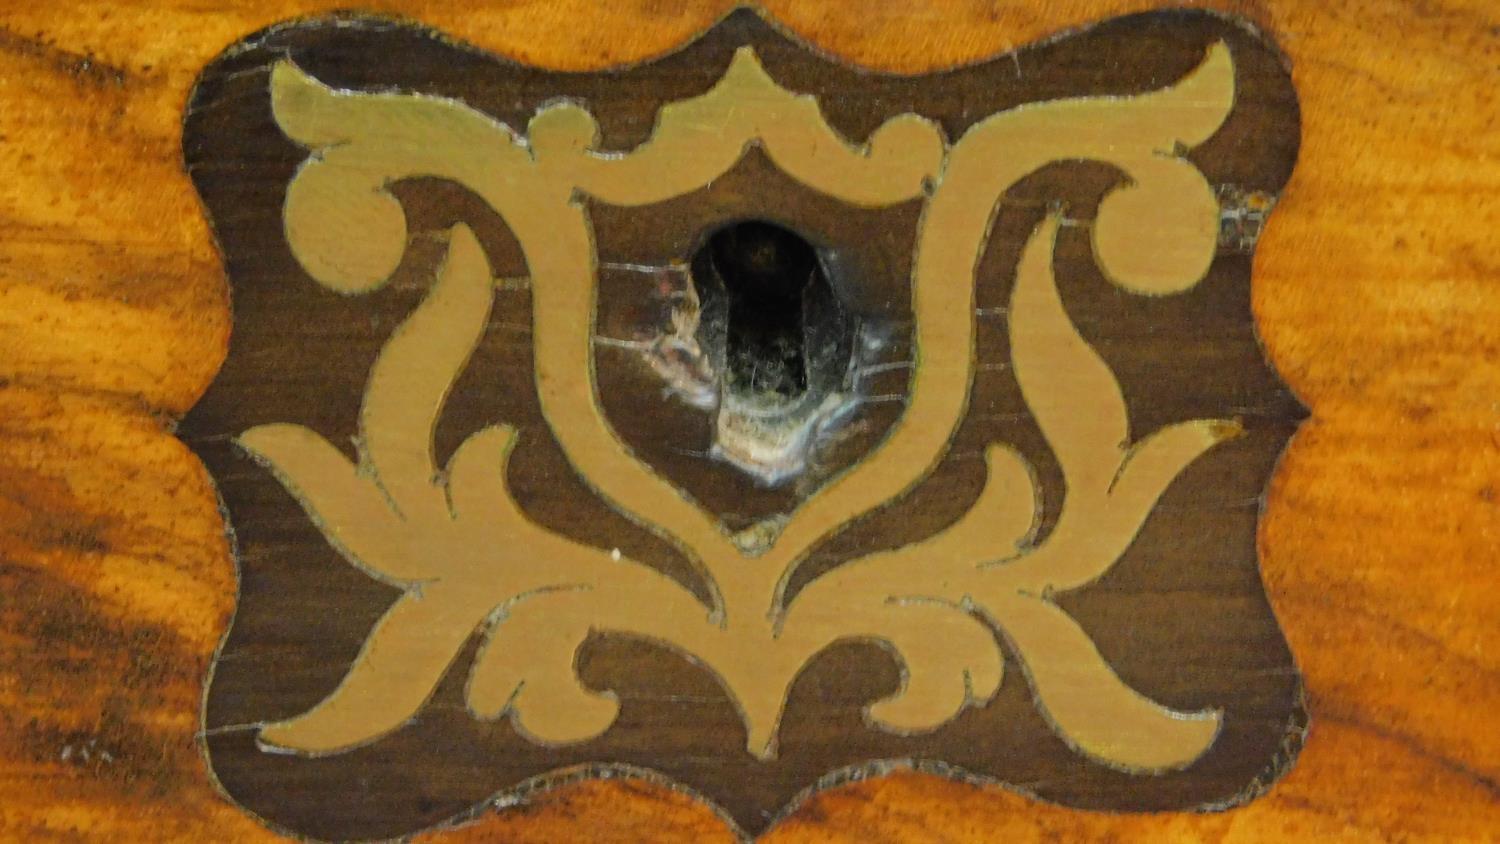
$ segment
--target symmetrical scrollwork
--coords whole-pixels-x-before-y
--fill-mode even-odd
[[[291,425],[256,426],[238,440],[271,469],[350,564],[404,592],[378,623],[340,686],[314,709],[261,731],[267,744],[308,754],[337,752],[380,738],[416,714],[475,630],[487,636],[466,686],[469,708],[478,717],[508,716],[536,742],[579,742],[610,728],[619,704],[583,686],[574,673],[574,653],[592,631],[641,637],[681,650],[712,671],[743,715],[751,753],[770,757],[788,690],[810,658],[837,641],[855,637],[887,643],[905,666],[901,691],[869,708],[876,726],[905,734],[934,729],[998,692],[1007,645],[1050,723],[1079,753],[1129,771],[1184,767],[1202,754],[1218,734],[1218,712],[1172,712],[1126,687],[1054,597],[1101,577],[1127,549],[1160,495],[1188,464],[1240,430],[1233,421],[1196,419],[1131,439],[1119,382],[1073,326],[1055,285],[1051,260],[1061,216],[1053,212],[1032,234],[1019,261],[1008,315],[1011,361],[1026,402],[1061,465],[1067,496],[1056,526],[1038,538],[1035,479],[1025,460],[1004,442],[988,447],[988,483],[970,511],[933,537],[847,562],[788,597],[789,578],[816,542],[914,487],[941,461],[965,412],[975,368],[974,271],[1004,191],[1054,160],[1091,160],[1116,166],[1127,179],[1101,202],[1092,230],[1096,259],[1110,281],[1134,293],[1162,296],[1199,282],[1214,252],[1219,208],[1210,186],[1181,152],[1208,139],[1233,107],[1234,72],[1228,48],[1219,43],[1193,72],[1169,88],[1136,96],[1047,101],[992,115],[949,144],[934,124],[913,114],[890,119],[862,145],[848,143],[826,124],[814,98],[785,91],[743,47],[719,83],[701,96],[664,107],[652,138],[629,153],[599,152],[593,116],[573,103],[540,110],[523,136],[458,102],[417,95],[335,92],[283,61],[271,77],[274,114],[283,131],[311,152],[286,194],[285,234],[299,262],[319,284],[354,295],[384,284],[404,256],[405,215],[387,185],[407,177],[438,177],[466,185],[499,212],[522,246],[531,278],[537,390],[544,416],[572,466],[601,498],[680,547],[710,587],[710,603],[648,566],[550,532],[530,521],[506,488],[506,463],[518,433],[503,422],[470,435],[445,468],[435,465],[431,440],[446,398],[482,335],[496,289],[489,262],[471,229],[456,225],[431,292],[388,341],[371,372],[360,418],[357,464],[309,429]],[[765,549],[744,551],[713,516],[634,456],[609,427],[591,379],[596,260],[581,194],[622,207],[654,203],[695,190],[731,168],[753,143],[796,180],[848,203],[872,208],[926,196],[912,278],[915,360],[907,410],[880,447],[803,503]]]

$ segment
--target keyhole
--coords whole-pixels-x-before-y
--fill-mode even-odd
[[[826,287],[813,246],[786,228],[762,221],[746,221],[719,230],[704,247],[714,272],[722,283],[727,305],[727,324],[724,338],[728,385],[733,392],[797,399],[808,390],[807,307],[810,289],[816,285]]]
[[[837,250],[819,251],[795,232],[767,221],[747,220],[715,230],[693,257],[690,269],[697,295],[697,340],[719,385],[709,455],[739,468],[767,486],[777,486],[801,475],[818,449],[834,435],[840,418],[847,419],[854,405],[849,380],[851,358],[858,329],[858,320],[846,311],[833,280],[840,267]]]

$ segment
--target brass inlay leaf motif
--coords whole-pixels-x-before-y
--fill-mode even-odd
[[[744,718],[750,752],[769,758],[789,687],[810,658],[837,641],[856,637],[887,643],[904,663],[903,687],[868,711],[877,726],[902,733],[932,730],[993,697],[1001,684],[1005,640],[1058,734],[1090,758],[1133,772],[1182,767],[1200,756],[1218,735],[1219,713],[1172,711],[1127,688],[1053,596],[1103,576],[1131,543],[1158,498],[1187,465],[1240,429],[1231,421],[1196,419],[1131,440],[1120,384],[1072,324],[1056,289],[1051,260],[1061,215],[1054,212],[1032,233],[1018,265],[1009,316],[1012,361],[1024,398],[1061,465],[1067,496],[1057,525],[1038,541],[1035,479],[1024,459],[1003,442],[988,447],[989,482],[969,513],[930,539],[850,560],[786,599],[789,576],[818,541],[918,484],[943,457],[964,414],[975,369],[974,272],[1004,191],[1051,161],[1079,159],[1113,164],[1129,179],[1102,201],[1091,233],[1098,263],[1112,283],[1145,296],[1183,291],[1201,280],[1215,249],[1219,204],[1200,172],[1180,154],[1210,137],[1234,105],[1234,69],[1227,46],[1217,43],[1193,72],[1169,88],[1132,97],[1058,100],[1019,107],[980,121],[950,145],[932,122],[908,113],[888,121],[862,146],[847,142],[826,123],[814,99],[780,88],[746,47],[708,93],[663,107],[651,139],[628,153],[599,152],[595,119],[580,106],[560,102],[537,113],[523,136],[458,102],[415,95],[335,92],[283,60],[271,76],[277,124],[312,153],[289,187],[284,213],[286,237],[298,261],[321,285],[355,295],[381,286],[401,262],[407,240],[404,213],[387,185],[408,177],[437,177],[466,185],[496,209],[522,246],[531,278],[537,389],[544,416],[572,466],[600,497],[684,550],[712,590],[710,604],[648,566],[552,533],[528,520],[506,488],[506,460],[518,441],[515,429],[500,423],[469,436],[446,467],[436,467],[431,440],[446,398],[482,334],[497,285],[478,238],[462,223],[450,230],[447,257],[427,298],[392,336],[372,369],[361,412],[358,464],[306,427],[272,424],[247,430],[238,441],[268,466],[352,565],[405,591],[375,627],[339,688],[312,710],[261,731],[266,744],[306,754],[335,753],[378,739],[417,713],[476,629],[487,636],[467,681],[467,704],[478,718],[509,716],[538,743],[581,742],[611,727],[618,702],[584,687],[574,673],[574,652],[593,630],[646,638],[684,652],[713,672]],[[742,551],[714,516],[634,456],[611,429],[601,409],[591,363],[597,261],[581,193],[621,207],[651,204],[698,189],[732,167],[753,143],[796,180],[847,203],[874,207],[926,196],[912,280],[915,359],[908,408],[879,448],[799,506],[767,549]]]

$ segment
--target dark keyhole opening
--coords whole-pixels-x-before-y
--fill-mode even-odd
[[[746,221],[721,229],[712,236],[704,248],[727,298],[727,321],[724,338],[728,385],[731,390],[796,398],[808,390],[808,293],[815,287],[827,288],[813,247],[795,233],[766,221]]]

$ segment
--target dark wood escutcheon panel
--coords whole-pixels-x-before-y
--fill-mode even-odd
[[[205,69],[186,114],[184,155],[218,237],[231,283],[234,329],[224,370],[179,430],[217,480],[240,569],[238,609],[207,686],[204,742],[214,775],[233,800],[277,828],[320,838],[394,837],[460,818],[515,790],[614,771],[667,779],[712,801],[748,833],[761,831],[809,789],[903,765],[1000,783],[1075,807],[1135,811],[1228,807],[1253,798],[1291,765],[1305,728],[1298,673],[1263,592],[1255,546],[1261,492],[1304,411],[1264,361],[1249,306],[1252,248],[1296,158],[1299,113],[1284,59],[1260,35],[1231,19],[1185,11],[1124,17],[973,66],[915,77],[872,74],[831,61],[742,10],[671,56],[598,74],[557,73],[515,64],[406,23],[358,16],[295,21],[248,38]]]

